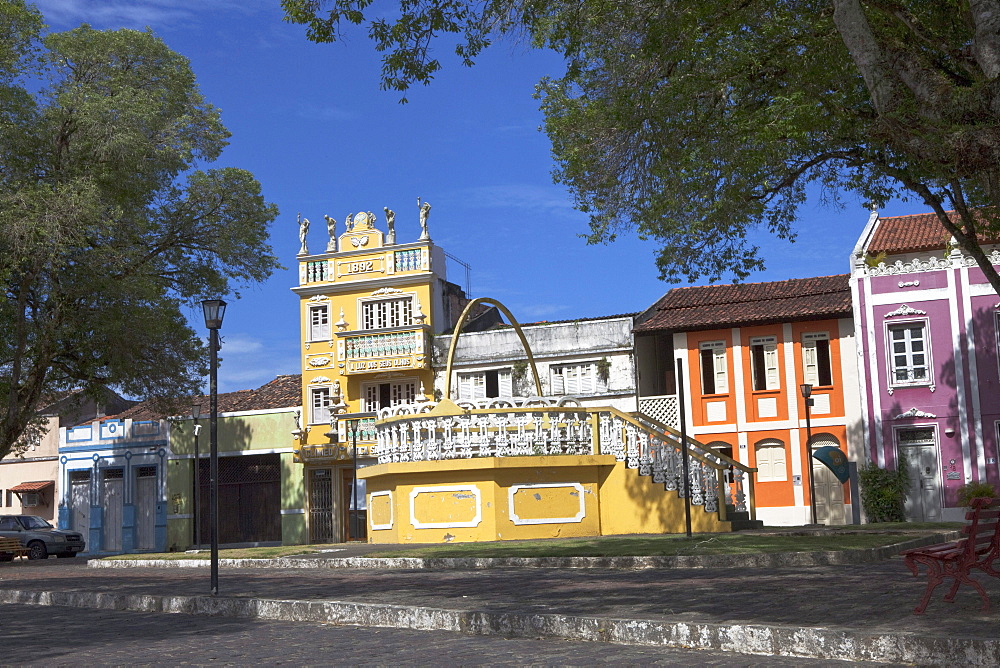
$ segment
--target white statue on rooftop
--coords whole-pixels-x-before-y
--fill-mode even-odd
[[[427,225],[427,221],[431,209],[431,205],[425,201],[421,204],[421,198],[417,197],[417,203],[420,211],[419,220],[421,227],[421,234],[418,240],[423,241],[429,241],[430,239]]]
[[[309,253],[307,243],[307,236],[310,224],[310,222],[307,218],[303,218],[299,212],[298,217],[299,234],[300,246],[299,255],[306,255]]]
[[[384,211],[386,215],[387,226],[388,230],[385,241],[385,245],[392,245],[396,243],[394,222],[395,216],[395,212],[384,206]]]
[[[337,248],[336,237],[336,220],[328,215],[325,215],[329,236],[329,240],[327,246],[327,252],[336,252]]]

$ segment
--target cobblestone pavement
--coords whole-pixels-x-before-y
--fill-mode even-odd
[[[925,615],[911,614],[924,589],[926,578],[913,578],[899,557],[878,564],[767,569],[684,569],[628,571],[557,569],[506,569],[470,571],[306,569],[280,570],[220,569],[220,597],[345,601],[464,610],[597,616],[614,618],[850,628],[886,632],[913,632],[934,635],[997,639],[998,612],[980,613],[980,600],[973,588],[962,586],[953,604],[942,601],[948,585],[938,587]],[[0,589],[47,591],[91,591],[112,593],[196,596],[209,594],[208,568],[171,568],[89,569],[82,563],[17,561],[0,565]],[[1000,579],[977,576],[996,606],[1000,606]]]
[[[721,652],[612,645],[604,643],[466,636],[455,632],[363,628],[312,623],[281,622],[169,614],[143,613],[19,605],[0,605],[5,641],[0,665],[32,666],[125,665],[457,665],[521,666],[526,665],[591,665],[600,664],[696,666],[840,666],[846,662],[770,657],[752,657]]]

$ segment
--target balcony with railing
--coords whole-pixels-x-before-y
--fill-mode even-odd
[[[316,444],[302,444],[297,451],[298,459],[304,463],[318,464],[362,458],[370,458],[376,438],[375,417],[356,417],[349,414],[333,416],[330,432],[325,433],[331,442]]]
[[[325,282],[332,279],[332,274],[328,260],[315,260],[300,262],[300,284]]]
[[[338,335],[338,356],[346,362],[345,371],[347,375],[405,369],[420,369],[428,367],[428,348],[426,328],[421,326],[402,330],[371,333],[354,333]]]

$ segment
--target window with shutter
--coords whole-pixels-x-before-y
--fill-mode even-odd
[[[310,424],[328,424],[330,421],[331,389],[328,387],[314,388],[310,391],[311,404],[310,419]]]
[[[919,384],[926,384],[930,382],[928,351],[925,322],[892,325],[888,327],[890,350],[889,356],[891,368],[890,382],[894,385]]]
[[[754,390],[772,390],[779,389],[780,385],[778,367],[777,339],[774,335],[767,337],[755,337],[750,339],[752,378]]]
[[[728,392],[728,380],[726,346],[725,341],[712,341],[699,343],[701,363],[702,389],[703,394],[722,394]]]
[[[513,393],[512,373],[510,368],[503,368],[483,371],[462,373],[458,373],[459,387],[459,399],[469,401],[487,398],[511,397]]]
[[[784,444],[780,441],[772,440],[759,442],[755,447],[757,470],[757,482],[782,481],[787,480],[787,470]]]
[[[310,331],[310,340],[325,340],[330,338],[329,309],[328,305],[314,306],[309,308]]]
[[[814,386],[829,386],[833,385],[829,335],[826,331],[821,333],[803,333],[802,353],[804,381]]]
[[[592,394],[606,391],[606,382],[598,376],[596,363],[589,362],[579,364],[550,366],[550,386],[552,395],[579,395]]]
[[[370,300],[362,302],[362,310],[361,317],[362,329],[369,330],[409,326],[413,324],[412,297],[406,297],[377,300]]]
[[[403,380],[381,383],[367,383],[362,385],[362,409],[367,412],[376,412],[383,408],[406,404],[414,403],[416,398],[417,384],[414,379]]]

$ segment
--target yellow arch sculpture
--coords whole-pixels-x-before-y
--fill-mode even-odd
[[[542,388],[532,352],[520,325],[507,308],[500,301],[490,298],[480,297],[469,302],[462,312],[454,329],[447,359],[443,399],[450,400],[451,381],[453,360],[461,330],[471,310],[478,304],[488,304],[497,307],[508,319],[518,335],[528,359],[534,377],[537,395],[542,397]]]

